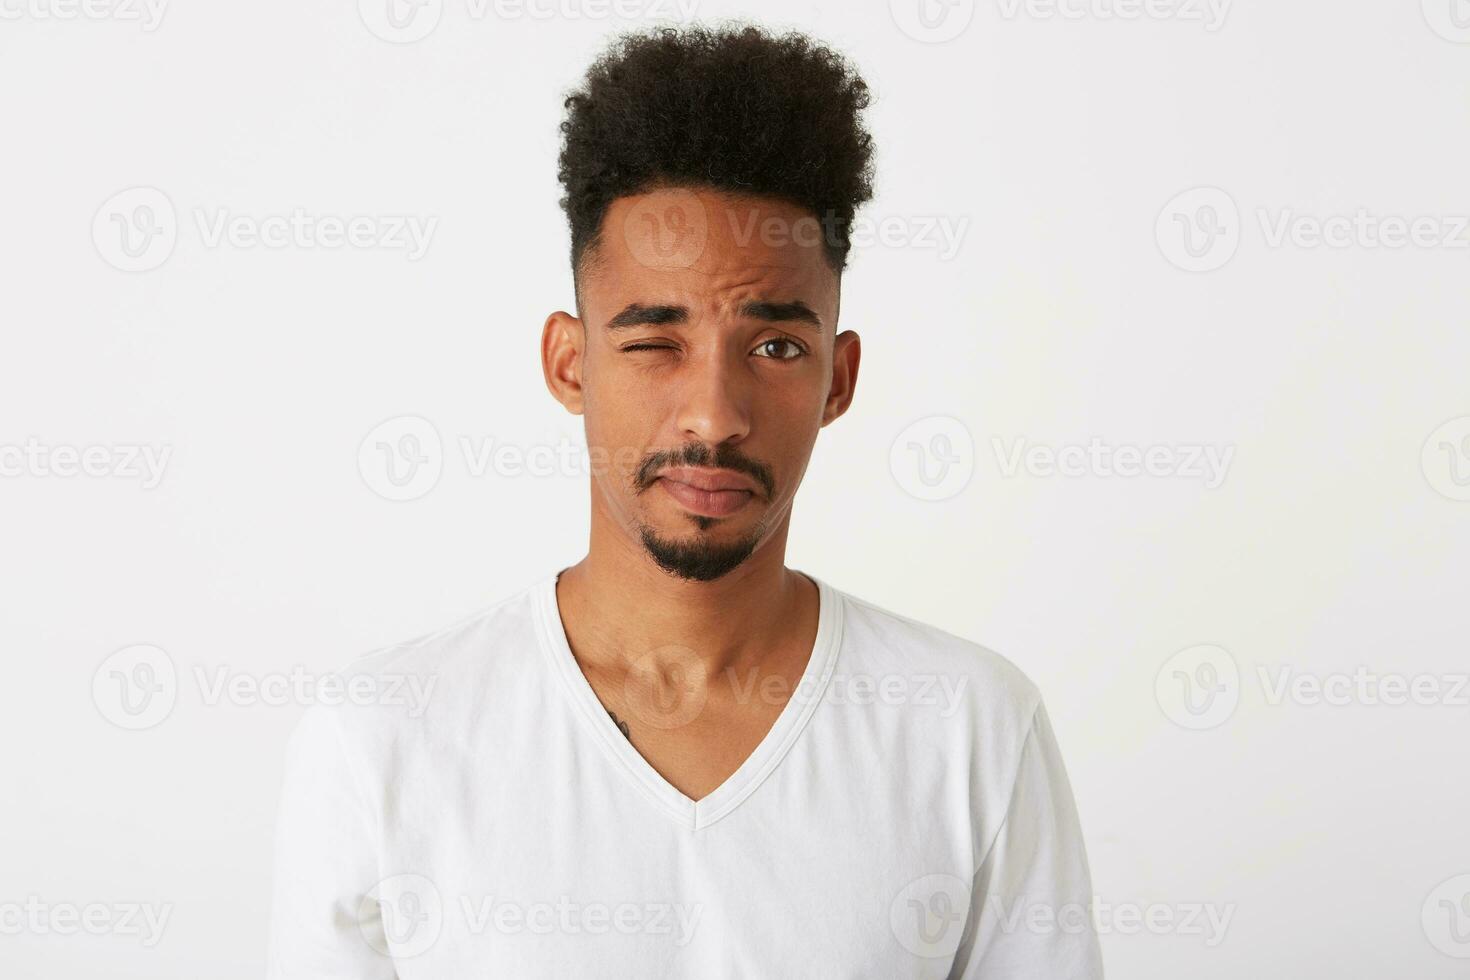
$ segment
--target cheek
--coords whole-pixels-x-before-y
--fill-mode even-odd
[[[628,396],[602,385],[589,387],[584,397],[583,427],[589,455],[596,480],[614,490],[619,497],[631,486],[640,465],[647,454],[657,448],[649,441],[656,428],[656,422],[648,399]]]
[[[646,437],[648,427],[656,417],[657,408],[655,394],[649,385],[641,384],[619,372],[604,369],[592,372],[585,382],[583,399],[584,423],[590,445],[594,439],[612,450]]]
[[[826,389],[808,384],[793,385],[774,391],[766,403],[767,410],[762,417],[767,426],[780,442],[785,443],[811,439],[820,427],[826,400]]]
[[[794,393],[780,401],[768,404],[752,434],[751,451],[776,468],[788,487],[794,475],[804,471],[821,427],[821,417],[824,398],[807,393]]]

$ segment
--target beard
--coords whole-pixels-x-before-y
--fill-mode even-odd
[[[663,538],[650,526],[641,522],[636,526],[643,546],[655,563],[666,572],[684,579],[705,582],[720,578],[737,567],[751,555],[764,536],[768,517],[763,516],[749,534],[732,541],[720,543],[710,541],[705,533],[723,519],[689,514],[688,519],[697,530],[697,538],[687,541]],[[691,443],[672,451],[652,454],[644,460],[631,479],[634,495],[644,493],[656,482],[659,470],[665,465],[716,466],[750,474],[763,490],[767,501],[771,500],[776,487],[769,467],[742,454],[739,450],[723,445],[713,450],[701,443]]]
[[[705,582],[720,578],[737,567],[752,554],[761,539],[758,531],[733,542],[717,543],[701,538],[690,541],[677,541],[659,537],[655,530],[642,524],[639,529],[640,537],[646,551],[663,570],[683,579]]]

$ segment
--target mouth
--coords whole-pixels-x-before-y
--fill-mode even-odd
[[[656,482],[671,497],[685,509],[701,516],[724,517],[735,513],[748,504],[754,496],[754,489],[750,480],[742,475],[729,470],[709,470],[685,467],[675,467],[663,472]]]

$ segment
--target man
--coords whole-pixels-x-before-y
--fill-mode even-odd
[[[433,978],[1100,978],[1084,844],[1057,745],[1036,688],[1008,661],[976,644],[877,607],[783,564],[792,505],[819,430],[845,413],[855,393],[860,338],[837,330],[840,283],[854,210],[871,197],[871,142],[859,119],[869,91],[841,57],[801,36],[693,28],[625,36],[590,69],[582,89],[568,98],[560,172],[570,222],[577,316],[557,311],[543,325],[542,366],[551,394],[584,422],[592,471],[590,548],[584,558],[447,630],[360,658],[350,673],[434,684],[427,709],[312,706],[291,741],[279,829],[270,968],[276,977]]]

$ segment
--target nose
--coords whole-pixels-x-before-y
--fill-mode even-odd
[[[676,422],[686,440],[699,440],[712,447],[728,441],[739,443],[750,431],[749,393],[741,370],[723,344],[711,344],[690,358],[685,371],[681,372]]]

